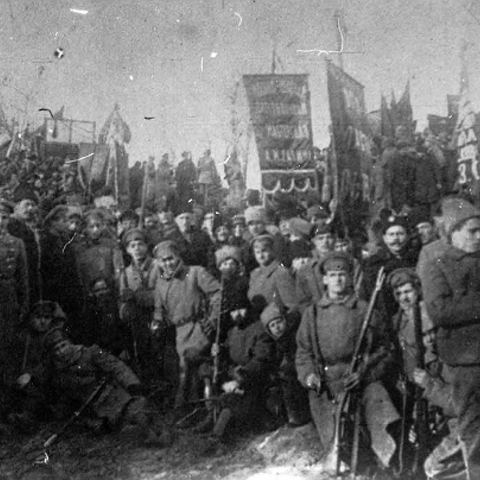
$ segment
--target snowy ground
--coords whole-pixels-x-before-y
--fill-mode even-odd
[[[322,473],[318,437],[312,424],[294,429],[285,427],[267,433],[238,436],[219,446],[209,443],[207,435],[194,434],[190,431],[176,430],[174,443],[170,447],[163,449],[144,447],[133,429],[125,430],[119,433],[97,436],[79,426],[73,426],[49,450],[48,465],[32,466],[32,451],[54,432],[58,426],[50,424],[45,426],[33,436],[20,436],[9,430],[0,431],[0,480],[38,480],[47,479],[70,480],[218,480],[324,480],[331,478]]]

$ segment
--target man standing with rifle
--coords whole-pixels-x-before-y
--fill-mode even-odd
[[[369,305],[357,297],[353,290],[353,260],[350,255],[340,252],[333,252],[323,260],[321,266],[326,292],[322,299],[305,310],[297,335],[297,349],[295,362],[300,383],[309,390],[309,399],[312,416],[326,454],[325,470],[333,474],[338,473],[339,459],[339,447],[344,439],[340,435],[340,422],[348,391],[356,390],[356,397],[362,406],[371,438],[371,447],[383,467],[388,467],[395,450],[395,442],[387,432],[387,426],[399,420],[399,416],[380,381],[390,361],[386,339],[379,317],[373,311],[376,295],[380,289],[383,279],[383,269],[380,273],[378,285]]]

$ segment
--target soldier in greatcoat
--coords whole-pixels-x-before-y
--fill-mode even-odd
[[[124,246],[131,260],[130,264],[120,275],[120,290],[119,305],[120,317],[130,333],[131,343],[128,348],[137,372],[144,381],[152,382],[160,373],[161,366],[158,364],[156,343],[153,338],[150,328],[153,319],[155,286],[159,271],[154,259],[148,253],[148,248],[145,233],[138,229],[131,229],[124,234],[123,238]]]
[[[251,272],[248,297],[252,305],[252,317],[258,320],[262,311],[271,302],[276,301],[285,306],[289,311],[293,312],[298,310],[294,279],[289,270],[276,259],[274,251],[274,237],[268,235],[260,235],[253,240],[253,245],[255,257],[259,266]]]
[[[220,283],[203,267],[185,265],[181,258],[177,245],[171,241],[164,241],[155,247],[154,254],[160,268],[160,274],[157,280],[154,295],[154,310],[153,329],[159,338],[165,335],[169,326],[174,326],[176,334],[176,349],[179,359],[180,374],[175,403],[177,407],[185,407],[188,402],[197,398],[199,385],[198,368],[200,363],[209,353],[215,331],[218,308],[220,304]]]
[[[428,313],[437,329],[437,342],[440,359],[444,362],[452,380],[454,410],[458,418],[458,433],[462,442],[469,478],[480,478],[480,285],[480,210],[464,200],[458,199],[443,205],[444,226],[448,241],[448,245],[442,256],[426,266],[425,277],[429,280],[422,285]]]
[[[372,317],[366,337],[361,361],[356,371],[350,374],[349,367],[357,340],[367,309],[367,304],[356,296],[353,290],[353,257],[340,252],[334,252],[325,258],[322,264],[323,280],[326,287],[325,295],[316,303],[305,310],[297,333],[297,348],[295,360],[298,377],[301,384],[309,390],[309,401],[312,416],[322,444],[325,449],[329,446],[334,434],[334,419],[336,407],[332,400],[343,391],[358,387],[361,392],[359,396],[366,423],[371,435],[371,447],[378,459],[384,467],[388,467],[396,448],[395,442],[387,431],[387,426],[400,419],[381,381],[391,360],[389,356],[390,347],[384,340],[384,333],[379,316]]]

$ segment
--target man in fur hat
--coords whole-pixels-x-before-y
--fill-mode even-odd
[[[382,221],[381,227],[382,239],[382,243],[378,252],[367,259],[364,266],[363,280],[360,291],[360,297],[366,300],[369,299],[374,289],[378,272],[383,265],[387,276],[394,270],[398,268],[415,268],[418,257],[418,247],[411,244],[410,241],[407,218],[403,216],[386,214]],[[385,284],[378,298],[378,308],[384,311],[388,318],[392,318],[397,309],[396,303],[391,290]]]
[[[199,265],[204,267],[208,267],[208,252],[212,244],[209,235],[205,232],[196,228],[193,224],[192,206],[188,204],[179,208],[175,213],[175,217],[176,229],[165,235],[165,240],[171,240],[178,246],[181,258],[188,265]]]

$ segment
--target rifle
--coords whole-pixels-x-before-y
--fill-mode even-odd
[[[28,455],[30,458],[34,458],[33,465],[37,465],[48,464],[49,458],[47,451],[63,432],[78,419],[89,405],[96,399],[107,383],[107,379],[103,379],[94,389],[85,401],[59,429],[56,433],[52,434],[42,445],[41,449],[39,449],[41,453],[36,449]]]
[[[324,468],[338,476],[340,468],[340,452],[341,442],[343,438],[346,416],[346,411],[348,411],[348,406],[351,396],[351,390],[345,390],[336,395],[334,402],[337,406],[334,415],[335,424],[334,425],[334,435],[327,454]],[[364,339],[367,332],[377,298],[385,279],[384,267],[382,266],[377,275],[376,284],[368,305],[367,309],[355,346],[353,356],[347,371],[347,376],[355,372],[361,358],[361,351]],[[352,478],[354,479],[356,475],[356,464],[351,467]],[[356,452],[351,456],[356,460]]]
[[[212,351],[213,361],[213,371],[211,384],[206,383],[205,388],[205,398],[211,398],[213,393],[217,393],[217,388],[219,372],[220,356],[220,341],[221,327],[222,309],[224,289],[224,277],[222,274],[221,279],[219,306],[217,314],[216,322],[215,343],[215,347]],[[214,403],[213,408],[213,412],[214,422],[217,422],[217,418],[218,408]]]
[[[416,423],[416,428],[418,437],[416,450],[412,467],[412,472],[416,473],[421,466],[426,457],[426,450],[429,436],[428,419],[428,406],[427,402],[422,395],[422,388],[417,385],[415,387],[415,401]],[[423,341],[423,333],[420,305],[418,301],[415,306],[414,315],[414,330],[416,349],[416,366],[424,371],[425,368],[425,347]]]

